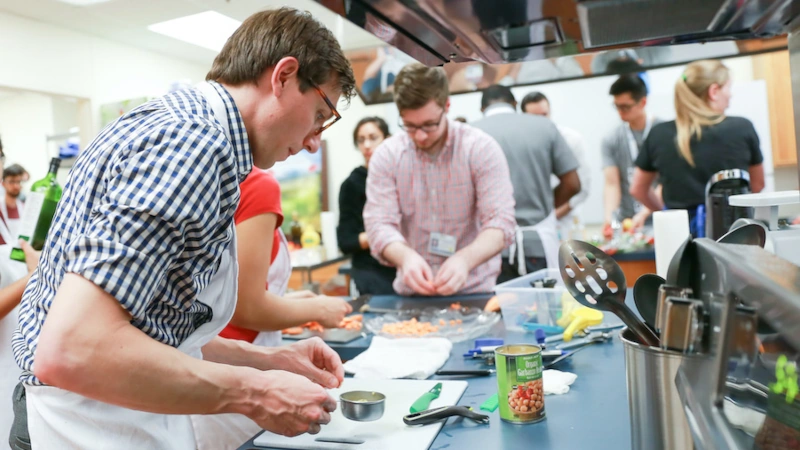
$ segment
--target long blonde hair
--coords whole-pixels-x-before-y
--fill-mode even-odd
[[[691,137],[696,135],[699,140],[702,136],[702,127],[717,124],[723,121],[725,116],[709,107],[708,89],[715,83],[721,87],[729,81],[729,69],[718,60],[699,60],[688,65],[675,86],[675,97],[677,140],[678,148],[681,155],[693,168],[695,165],[690,146]]]

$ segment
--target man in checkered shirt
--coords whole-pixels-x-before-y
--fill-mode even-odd
[[[308,14],[284,7],[254,14],[233,34],[215,60],[204,84],[174,92],[137,108],[106,127],[78,158],[67,182],[36,271],[25,290],[12,347],[24,381],[15,392],[15,421],[10,439],[12,449],[148,449],[195,450],[195,441],[188,414],[242,413],[267,430],[286,435],[318,432],[337,405],[325,389],[339,386],[344,374],[340,358],[319,339],[273,349],[215,337],[232,313],[236,297],[233,216],[239,201],[239,186],[254,166],[264,169],[304,149],[318,150],[321,132],[340,117],[334,106],[340,98],[352,98],[355,83],[353,72],[334,35]]]
[[[405,131],[385,140],[372,156],[367,182],[367,203],[364,210],[364,221],[372,254],[381,262],[399,268],[393,287],[400,295],[452,295],[460,293],[492,292],[500,270],[500,251],[512,242],[515,226],[513,193],[507,161],[498,143],[486,133],[468,125],[447,118],[450,104],[447,78],[442,68],[429,68],[416,63],[407,66],[398,73],[394,83],[394,96],[400,115],[400,125]]]

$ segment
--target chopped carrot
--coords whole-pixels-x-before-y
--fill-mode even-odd
[[[450,309],[457,310],[461,309],[462,307],[460,303],[461,302],[455,302],[450,305]]]
[[[289,327],[291,328],[284,329],[281,334],[292,335],[298,335],[303,333],[304,329],[303,327]]]
[[[399,336],[424,336],[439,331],[438,327],[433,325],[429,322],[420,322],[415,318],[406,321],[384,324],[382,328],[382,332],[388,334]]]

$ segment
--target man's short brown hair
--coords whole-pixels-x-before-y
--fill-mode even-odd
[[[236,85],[247,83],[256,83],[265,70],[275,66],[283,57],[295,57],[299,63],[298,76],[303,93],[313,85],[320,86],[330,81],[331,77],[335,77],[342,96],[349,101],[355,94],[355,80],[351,66],[333,33],[312,17],[310,13],[285,7],[256,13],[247,18],[228,40],[215,59],[206,79]]]
[[[419,63],[412,63],[402,68],[395,78],[393,86],[394,92],[394,99],[398,110],[415,110],[424,106],[433,99],[441,108],[445,107],[449,94],[449,86],[446,74],[442,68],[436,67],[428,67]]]

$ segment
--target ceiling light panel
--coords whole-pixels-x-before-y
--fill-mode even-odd
[[[89,6],[97,4],[104,3],[111,1],[112,0],[56,0],[58,1],[72,5],[79,6]]]
[[[222,49],[226,41],[241,24],[239,21],[214,11],[207,11],[158,23],[148,26],[148,30],[179,40],[218,52]]]

